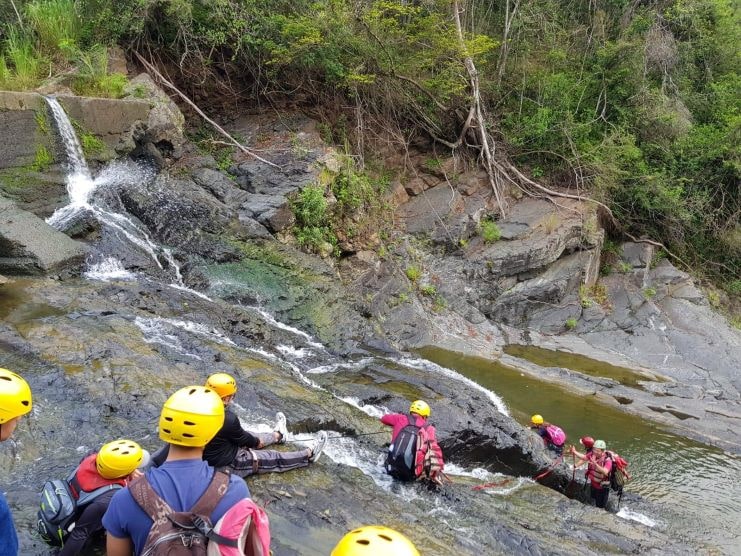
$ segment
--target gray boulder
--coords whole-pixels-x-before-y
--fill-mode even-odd
[[[51,227],[45,221],[30,213],[20,209],[11,201],[0,197],[0,270],[12,274],[36,274],[61,270],[79,265],[84,261],[86,250],[84,246]]]

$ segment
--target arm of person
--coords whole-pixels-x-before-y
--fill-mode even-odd
[[[112,491],[101,496],[95,500],[85,508],[80,516],[76,521],[74,528],[65,542],[63,547],[57,556],[74,556],[82,553],[84,549],[89,542],[97,533],[103,529],[102,520],[112,497],[115,492]]]
[[[609,474],[610,471],[612,466],[612,460],[608,458],[608,459],[605,460],[605,465],[603,466],[599,465],[596,461],[593,460],[593,464],[595,469],[601,474],[605,475]]]
[[[133,553],[133,544],[130,538],[119,538],[108,533],[106,541],[106,552],[107,556],[131,556]]]
[[[259,439],[247,431],[243,429],[236,414],[229,412],[228,411],[226,421],[225,419],[223,434],[227,438],[232,442],[240,447],[249,448],[258,448],[260,444]]]
[[[382,423],[388,426],[395,426],[399,418],[407,418],[400,414],[386,414],[388,415],[383,415],[380,419]]]

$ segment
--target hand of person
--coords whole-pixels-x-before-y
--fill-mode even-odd
[[[568,452],[573,455],[575,455],[576,451],[574,445],[570,445],[568,449]]]

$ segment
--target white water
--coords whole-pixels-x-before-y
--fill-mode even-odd
[[[629,509],[628,507],[623,507],[618,511],[617,516],[627,520],[635,521],[653,529],[657,524],[654,520],[643,514]]]
[[[318,342],[310,335],[298,329],[277,320],[270,314],[261,308],[257,307],[253,307],[252,309],[264,318],[266,322],[277,328],[290,332],[305,339],[310,346],[324,350],[324,345]]]
[[[414,358],[403,358],[398,362],[402,365],[416,369],[434,373],[438,373],[452,379],[463,383],[485,394],[490,400],[500,413],[509,416],[509,412],[504,402],[497,394],[455,371],[441,366],[427,360]]]
[[[92,280],[106,281],[119,280],[136,280],[136,274],[126,270],[121,262],[113,257],[108,257],[98,263],[91,264],[88,269],[84,274],[85,277]]]

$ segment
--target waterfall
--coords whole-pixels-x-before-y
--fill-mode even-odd
[[[96,187],[85,159],[82,149],[70,120],[58,100],[53,97],[44,97],[51,110],[67,155],[68,167],[68,173],[66,179],[66,187],[70,202],[67,206],[57,210],[47,221],[52,226],[59,227],[70,220],[75,214],[89,207],[89,197]]]

